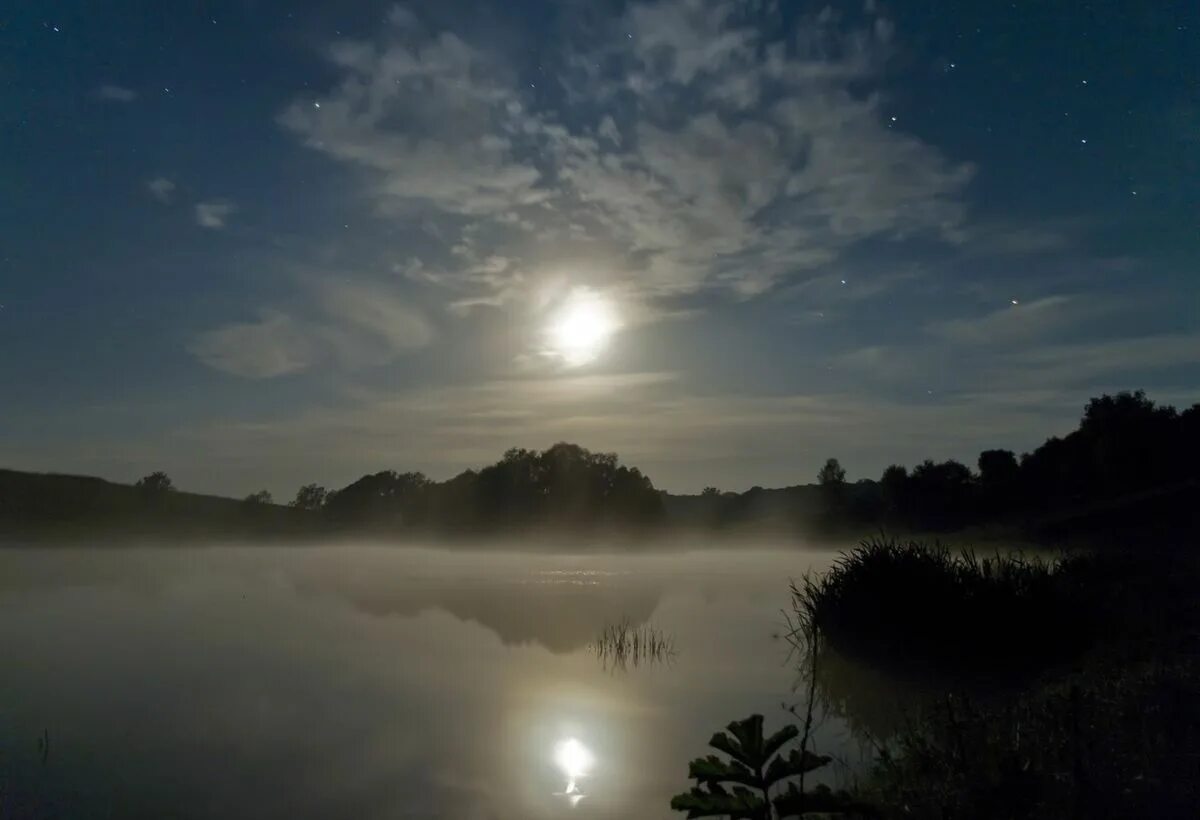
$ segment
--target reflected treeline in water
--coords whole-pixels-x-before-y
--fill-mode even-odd
[[[310,549],[244,549],[0,550],[0,817],[23,817],[11,808],[18,793],[58,807],[56,817],[289,817],[552,818],[570,813],[569,801],[585,793],[574,814],[581,817],[664,817],[696,750],[697,727],[713,729],[752,710],[770,715],[791,681],[768,634],[787,593],[778,580],[803,561],[828,557],[786,551],[669,553],[658,556],[539,555],[339,545]],[[676,661],[613,676],[584,647],[603,627],[623,619],[665,630],[680,649]],[[558,744],[573,737],[594,755],[595,764],[567,795],[568,778],[586,768],[578,754],[553,757]],[[36,740],[49,729],[49,764],[43,767]],[[839,751],[822,740],[821,752]]]
[[[1194,817],[1200,806],[1200,787],[1195,766],[1200,750],[1200,665],[1196,651],[1200,612],[1195,591],[1200,575],[1195,556],[1079,555],[1050,564],[1003,556],[987,561],[918,544],[879,540],[847,553],[826,575],[808,577],[794,589],[795,631],[801,677],[818,709],[843,719],[875,759],[860,784],[861,797],[872,800],[884,816],[930,818]]]
[[[630,667],[672,662],[677,653],[674,637],[649,624],[636,624],[625,616],[617,622],[605,624],[599,635],[589,644],[589,648],[601,662],[605,670],[622,671]]]
[[[332,595],[361,611],[380,616],[411,616],[427,610],[442,610],[461,620],[481,624],[508,645],[535,643],[557,654],[585,648],[595,637],[598,624],[621,622],[638,631],[654,612],[663,593],[661,584],[649,577],[633,577],[594,570],[537,570],[511,574],[500,571],[493,577],[405,577],[387,569],[385,557],[374,569],[361,561],[353,566],[315,565],[296,572],[293,582],[298,590],[307,594]]]

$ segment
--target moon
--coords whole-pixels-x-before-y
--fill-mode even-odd
[[[587,747],[575,738],[568,738],[557,744],[554,753],[554,758],[556,763],[566,776],[572,781],[587,775],[594,761],[593,755]]]
[[[558,308],[547,330],[550,352],[572,368],[592,362],[602,354],[619,326],[616,312],[611,302],[600,295],[588,289],[576,289]]]

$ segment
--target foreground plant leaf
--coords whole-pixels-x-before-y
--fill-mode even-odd
[[[694,759],[689,765],[689,777],[698,784],[689,791],[675,796],[670,803],[673,810],[685,812],[688,818],[727,817],[733,820],[768,820],[772,818],[802,817],[809,814],[869,813],[869,807],[856,801],[846,792],[832,792],[828,787],[820,786],[808,794],[789,781],[786,790],[772,798],[771,793],[789,779],[826,766],[832,758],[794,748],[785,756],[780,753],[785,745],[799,737],[799,729],[791,725],[783,727],[766,739],[763,735],[763,716],[752,715],[744,720],[731,722],[726,731],[714,734],[708,744],[732,758],[726,761],[715,755]]]

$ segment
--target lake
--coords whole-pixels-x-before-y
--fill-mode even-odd
[[[829,563],[833,550],[674,551],[639,556],[565,555],[335,546],[318,548],[0,549],[0,811],[5,817],[226,818],[670,818],[670,795],[687,788],[687,761],[706,752],[707,738],[731,720],[761,711],[770,731],[790,719],[782,704],[796,702],[797,672],[782,638],[789,579]],[[613,668],[588,646],[606,624],[623,620],[659,627],[674,639],[675,654],[667,660]],[[854,746],[841,722],[824,719],[816,737],[820,752],[850,755]],[[561,756],[566,740],[585,773],[571,787]]]

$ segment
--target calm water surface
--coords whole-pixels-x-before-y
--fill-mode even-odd
[[[829,563],[830,550],[673,552],[646,556],[567,556],[338,546],[312,549],[2,550],[0,554],[0,811],[5,817],[308,818],[666,818],[670,796],[686,787],[686,761],[703,752],[709,735],[729,721],[759,711],[772,728],[784,721],[796,674],[781,632],[789,578]],[[677,653],[671,662],[608,670],[587,646],[606,623],[623,619],[658,626],[674,637]],[[593,757],[573,795],[554,753],[557,743],[574,738]],[[821,751],[849,751],[845,727],[830,718],[819,729]]]

